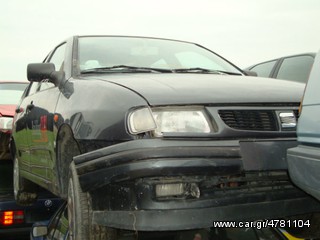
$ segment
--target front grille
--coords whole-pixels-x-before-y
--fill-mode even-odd
[[[278,131],[278,126],[274,111],[270,110],[219,110],[219,114],[222,120],[230,127],[236,129],[242,130],[263,131]]]

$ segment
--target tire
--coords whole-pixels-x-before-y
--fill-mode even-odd
[[[16,201],[19,205],[28,206],[32,205],[36,200],[37,198],[37,194],[35,190],[35,185],[29,181],[20,176],[20,171],[18,159],[15,156],[14,160],[13,177],[14,193],[14,197]]]
[[[82,192],[79,182],[74,163],[73,161],[70,165],[69,181],[68,188],[68,209],[69,227],[69,231],[70,239],[77,240],[86,240],[91,239],[98,240],[102,239],[109,240],[113,240],[117,239],[117,231],[114,229],[102,226],[94,225],[91,222],[92,216],[92,212],[89,195],[90,194]]]
[[[312,214],[307,214],[291,217],[286,219],[286,220],[290,220],[291,222],[296,221],[298,221],[306,223],[310,223],[310,226],[298,227],[294,227],[288,228],[290,227],[285,228],[286,231],[293,236],[298,238],[307,239],[320,239],[320,213],[310,213]]]

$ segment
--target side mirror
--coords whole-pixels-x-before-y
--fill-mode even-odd
[[[29,81],[39,82],[43,80],[44,79],[50,79],[51,74],[54,72],[55,72],[55,65],[52,63],[32,63],[27,65],[27,77]]]
[[[49,79],[50,82],[53,82],[56,86],[58,85],[64,80],[65,76],[63,71],[55,71],[55,65],[52,63],[32,63],[27,65],[27,77],[29,81],[39,82],[45,79]]]
[[[256,72],[248,70],[243,70],[243,73],[247,76],[253,76],[257,77],[258,75]]]

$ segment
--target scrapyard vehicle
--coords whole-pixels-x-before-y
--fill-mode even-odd
[[[296,146],[296,114],[305,84],[267,79],[258,79],[246,76],[241,70],[210,50],[193,43],[155,38],[112,36],[75,36],[58,45],[47,57],[43,63],[28,65],[29,88],[17,110],[11,147],[15,155],[15,196],[18,202],[27,204],[35,199],[37,184],[68,200],[70,235],[78,239],[98,239],[108,235],[110,240],[116,237],[120,229],[140,231],[157,231],[190,229],[211,227],[213,221],[271,218],[320,211],[319,203],[292,185],[287,176],[286,149]]]

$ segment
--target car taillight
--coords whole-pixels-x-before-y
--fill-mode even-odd
[[[1,211],[0,214],[0,225],[5,226],[9,226],[15,224],[20,224],[24,223],[24,212],[21,210],[17,210],[19,211]]]

